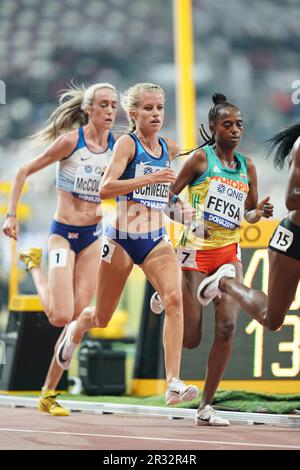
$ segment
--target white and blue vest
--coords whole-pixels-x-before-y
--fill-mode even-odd
[[[56,180],[56,188],[70,193],[76,197],[87,202],[100,203],[100,198],[99,194],[101,182],[104,172],[110,161],[112,155],[112,151],[115,140],[111,132],[109,133],[107,149],[104,152],[96,153],[88,149],[84,136],[83,127],[78,128],[78,143],[71,155],[62,160],[57,163]]]

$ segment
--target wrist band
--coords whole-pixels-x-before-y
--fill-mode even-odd
[[[179,195],[175,194],[173,194],[170,199],[170,204],[175,204],[179,199]]]
[[[16,217],[16,213],[9,213],[9,211],[6,215],[6,218],[12,217]]]

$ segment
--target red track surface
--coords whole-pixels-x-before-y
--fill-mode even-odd
[[[74,413],[69,417],[54,417],[29,409],[0,408],[0,449],[14,450],[18,449],[35,450],[141,450],[235,450],[300,450],[300,430],[296,429],[266,425],[247,425],[233,424],[227,428],[205,427],[196,427],[191,419],[173,420],[163,417],[159,418],[119,415],[99,415],[80,413]]]

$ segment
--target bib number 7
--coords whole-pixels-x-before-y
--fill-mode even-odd
[[[177,258],[182,268],[197,268],[196,259],[196,255],[197,251],[193,250],[183,249],[179,248],[176,250],[177,256]]]

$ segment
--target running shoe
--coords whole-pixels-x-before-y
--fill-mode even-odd
[[[62,369],[67,370],[70,365],[72,357],[78,345],[72,341],[73,333],[76,326],[76,319],[67,326],[66,332],[56,350],[56,360],[58,364]]]
[[[187,385],[182,381],[173,377],[171,381],[168,384],[166,394],[166,401],[167,405],[175,405],[180,402],[191,401],[197,398],[199,393],[198,387],[194,385]]]
[[[161,314],[163,312],[164,308],[160,297],[158,293],[156,291],[152,296],[150,300],[150,307],[153,313],[157,314]]]
[[[205,278],[200,284],[198,288],[197,295],[198,300],[202,306],[206,306],[214,299],[221,296],[222,292],[219,288],[219,282],[221,278],[225,277],[234,278],[236,273],[235,268],[232,264],[224,264],[213,274]]]
[[[230,426],[230,422],[226,419],[222,418],[218,415],[214,409],[214,408],[209,405],[207,405],[203,408],[199,408],[196,413],[195,422],[197,426]]]
[[[29,271],[34,267],[39,267],[41,264],[42,253],[42,249],[38,248],[30,248],[28,249],[24,249],[19,251],[19,259],[24,262],[28,271]]]
[[[39,398],[38,409],[39,411],[47,413],[53,416],[69,416],[70,414],[70,410],[61,406],[56,400],[56,398],[59,394],[60,393],[55,393],[55,391],[48,391],[46,392],[41,394]]]

